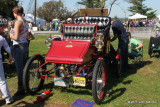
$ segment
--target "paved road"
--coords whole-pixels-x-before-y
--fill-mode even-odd
[[[149,39],[150,37],[155,35],[155,33],[153,32],[149,32],[151,33],[132,33],[132,37],[139,38]]]
[[[131,36],[135,38],[146,39],[150,39],[150,37],[155,35],[155,33],[153,32],[146,32],[138,33],[134,32],[136,33],[131,33]],[[109,32],[112,34],[113,34],[113,32]]]
[[[57,31],[31,31],[35,34],[46,34],[49,33],[47,34],[54,33],[60,33]]]
[[[145,39],[149,39],[150,37],[155,35],[155,33],[153,32],[133,32],[131,33],[132,37]],[[39,34],[37,35],[45,34],[56,33],[60,33],[57,31],[31,31],[35,34]],[[111,29],[110,33],[113,34],[112,30]]]

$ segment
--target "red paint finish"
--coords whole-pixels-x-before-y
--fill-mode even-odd
[[[83,59],[88,50],[90,45],[90,41],[80,40],[82,41],[67,40],[69,41],[52,41],[51,47],[50,48],[46,55],[45,60],[48,62],[57,63],[61,63],[76,64],[81,64],[83,63]]]

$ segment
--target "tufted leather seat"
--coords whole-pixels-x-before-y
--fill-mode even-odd
[[[104,29],[109,26],[110,28],[111,22],[111,18],[109,17],[101,16],[97,16],[91,17],[93,16],[87,16],[86,15],[85,20],[84,22],[84,17],[82,16],[77,16],[79,17],[75,17],[74,20],[74,24],[97,24],[97,29]]]
[[[70,39],[85,40],[91,40],[93,38],[96,31],[96,25],[80,25],[82,24],[79,25],[75,24],[67,25],[68,24],[64,25],[64,34],[63,32],[64,39]]]

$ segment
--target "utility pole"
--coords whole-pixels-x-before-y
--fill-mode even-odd
[[[18,1],[18,5],[21,6],[22,6],[22,2],[24,1]]]
[[[36,0],[35,0],[34,11],[34,22],[36,26]]]

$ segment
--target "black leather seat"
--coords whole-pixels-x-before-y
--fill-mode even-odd
[[[64,39],[70,39],[85,40],[91,40],[94,36],[96,29],[96,25],[75,25],[77,24],[73,25],[75,24],[70,25],[66,25],[68,24],[64,25],[64,34],[63,32]]]

